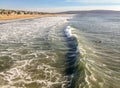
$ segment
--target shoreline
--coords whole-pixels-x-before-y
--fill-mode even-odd
[[[28,15],[0,15],[0,21],[5,20],[10,20],[14,19],[27,18],[37,17],[41,17],[54,16],[60,16],[69,15],[67,14],[44,14],[36,15],[32,14],[34,15],[26,14]]]

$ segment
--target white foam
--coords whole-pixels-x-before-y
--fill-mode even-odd
[[[71,27],[72,26],[67,26],[65,30],[65,34],[68,38],[73,37],[77,38],[77,35],[75,34],[74,33],[75,28]]]
[[[13,56],[21,56],[22,58],[26,55],[20,55],[22,54],[17,51],[21,50],[26,49],[26,48],[31,50],[31,45],[34,44],[34,39],[37,38],[44,38],[43,36],[48,32],[45,32],[45,30],[49,30],[48,31],[53,29],[56,28],[56,25],[61,25],[67,22],[67,20],[65,20],[69,17],[44,17],[46,18],[34,19],[33,20],[33,21],[20,22],[18,21],[5,24],[1,25],[0,26],[0,42],[3,42],[3,46],[9,46],[8,51],[4,51],[0,52],[1,55],[7,55],[7,54],[12,55],[13,59],[16,58]],[[41,80],[33,79],[32,80],[31,74],[33,73],[25,71],[27,68],[32,66],[33,64],[33,68],[35,63],[31,64],[32,60],[23,60],[19,61],[14,61],[14,63],[11,68],[4,72],[0,72],[1,78],[3,80],[8,82],[7,84],[1,87],[2,88],[15,88],[17,87],[13,86],[12,85],[23,82],[24,83],[29,83],[27,84],[34,82],[43,83],[45,84],[45,88],[49,88],[51,85],[55,84],[59,84],[59,83],[64,85],[64,82],[65,84],[67,80],[66,79],[68,78],[64,78],[59,72],[57,72],[56,68],[54,68],[48,65],[42,64],[38,65],[35,69],[38,71],[43,71],[45,78],[44,80],[40,79]],[[69,25],[66,30],[67,36],[72,36],[71,29],[72,29]],[[33,49],[33,51],[30,52],[34,52],[36,53],[32,53],[34,56],[35,54],[35,58],[38,58],[37,51],[36,52]],[[49,58],[49,56],[44,54],[45,58]],[[55,82],[52,82],[52,79],[55,78]],[[55,62],[56,62],[54,58],[51,59]],[[25,46],[21,45],[23,44],[27,46]],[[14,80],[14,79],[18,79],[19,80]],[[15,45],[16,47],[13,46]],[[10,54],[9,53],[10,51]]]
[[[71,26],[67,26],[66,30],[65,28],[65,33],[68,38],[72,37],[72,35],[73,37],[72,30]]]

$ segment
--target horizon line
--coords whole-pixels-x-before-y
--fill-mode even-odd
[[[113,6],[80,6],[66,7],[58,7],[54,8],[56,7],[44,8],[0,8],[0,9],[13,10],[18,10],[29,11],[33,11],[46,12],[58,12],[71,11],[84,11],[97,10],[107,10],[120,11],[120,6],[116,6],[112,5]]]

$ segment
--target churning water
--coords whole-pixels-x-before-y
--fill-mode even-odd
[[[1,21],[0,24],[0,88],[120,88],[120,30],[120,18],[119,14],[96,14],[91,13],[87,14],[81,14],[74,16],[67,16],[49,17],[37,18],[25,19],[15,20]]]

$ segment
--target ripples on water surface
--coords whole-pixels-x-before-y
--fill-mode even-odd
[[[1,21],[0,24],[0,87],[3,88],[119,88],[120,86],[120,46],[120,23],[119,18],[120,20],[119,14],[110,14],[112,15],[104,14],[94,14],[82,14],[72,17],[73,16],[55,17],[50,17],[26,19],[7,21]]]

